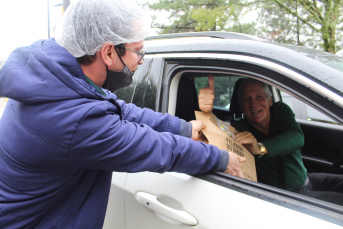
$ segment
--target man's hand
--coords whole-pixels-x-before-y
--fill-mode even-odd
[[[199,133],[202,129],[206,128],[206,125],[200,120],[193,120],[189,122],[192,124],[192,134],[191,138],[194,140],[198,140],[199,138],[200,133]]]
[[[260,148],[258,147],[256,138],[249,132],[245,132],[247,131],[243,132],[240,132],[236,134],[235,135],[236,141],[244,146],[251,154],[256,155],[260,155],[261,153]]]
[[[242,178],[245,178],[243,173],[239,164],[240,163],[244,162],[246,159],[245,157],[241,157],[236,154],[232,152],[228,152],[230,156],[229,163],[227,168],[225,171],[225,173]]]
[[[207,112],[212,111],[213,107],[213,102],[215,97],[214,90],[214,79],[212,75],[209,75],[208,80],[208,87],[200,89],[199,92],[198,100],[199,102],[199,107],[203,112]]]

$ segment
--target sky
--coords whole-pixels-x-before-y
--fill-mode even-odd
[[[27,45],[38,39],[46,38],[48,37],[47,8],[47,0],[0,0],[0,59],[6,59],[9,54],[17,47]]]
[[[18,47],[30,45],[35,41],[41,39],[48,39],[48,1],[50,8],[50,26],[53,30],[53,25],[57,23],[59,17],[61,16],[62,12],[61,6],[54,6],[62,2],[62,0],[0,0],[0,60],[6,60],[11,52]],[[140,3],[144,3],[148,0],[136,0]],[[152,30],[150,35],[156,35],[156,31]],[[151,14],[155,14],[152,11]]]

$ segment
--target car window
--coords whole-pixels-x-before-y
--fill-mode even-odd
[[[117,89],[119,90],[112,92],[117,95],[118,99],[124,100],[126,104],[127,103],[131,103],[132,98],[136,84],[136,81],[134,76],[133,79],[133,83],[129,86],[123,88]]]
[[[329,123],[334,124],[338,124],[337,122],[326,115],[297,99],[290,95],[285,92],[281,91],[281,93],[282,101],[288,105],[293,111],[297,119],[301,119],[311,121]]]
[[[137,70],[133,76],[133,82],[130,86],[122,88],[114,92],[118,97],[118,98],[123,100],[127,103],[133,103],[140,107],[145,108],[155,109],[156,92],[157,90],[156,85],[153,81],[150,75],[150,71],[151,65],[153,61],[152,59],[148,59],[144,61],[143,65],[138,66]]]
[[[219,76],[213,75],[215,84],[215,94],[214,107],[216,108],[220,108],[229,110],[230,106],[230,102],[235,84],[238,79],[243,78],[245,78],[241,76],[229,75],[224,76],[222,75]],[[206,87],[208,87],[208,77],[196,77],[194,80],[195,85],[198,95],[200,89]]]
[[[138,107],[145,108],[149,108],[155,110],[155,106],[157,89],[157,83],[154,79],[154,75],[152,69],[153,59],[145,59],[143,65],[138,66],[138,69],[135,74],[137,78],[136,82],[136,86],[132,100],[132,103],[136,104]]]

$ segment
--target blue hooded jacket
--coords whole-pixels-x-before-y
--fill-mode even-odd
[[[89,84],[77,60],[65,49],[59,46],[53,39],[34,42],[31,46],[16,49],[10,56],[5,65],[0,71],[0,96],[8,97],[9,99],[0,122],[0,228],[102,228],[110,189],[112,171],[127,172],[154,171],[159,172],[174,171],[193,174],[204,173],[217,168],[221,157],[220,151],[215,147],[194,141],[188,138],[179,136],[180,120],[176,117],[159,113],[117,100],[115,95],[106,90],[106,96],[101,95]],[[116,100],[122,111],[122,121],[118,113],[118,109],[110,100]]]

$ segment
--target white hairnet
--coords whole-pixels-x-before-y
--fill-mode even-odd
[[[57,43],[68,50],[73,56],[78,57],[86,55],[93,55],[98,51],[100,51],[102,46],[106,43],[111,43],[115,45],[126,43],[138,42],[144,40],[149,32],[151,24],[151,17],[140,7],[135,3],[128,0],[80,0],[70,4],[66,11],[62,16],[62,20],[57,27],[55,38]]]

